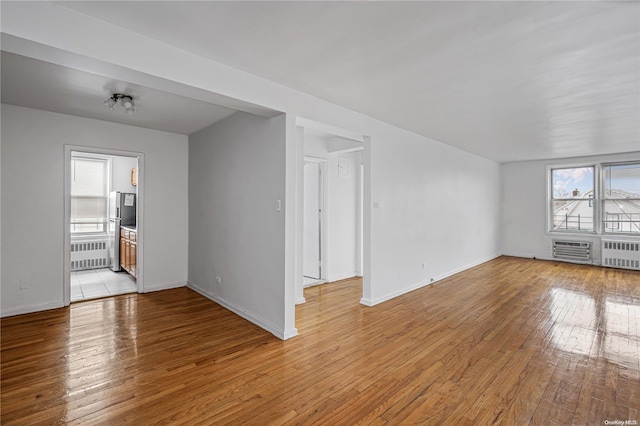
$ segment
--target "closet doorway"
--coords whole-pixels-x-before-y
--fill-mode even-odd
[[[305,303],[304,289],[314,285],[339,282],[344,280],[363,276],[364,241],[362,196],[363,187],[364,142],[348,136],[328,130],[298,126],[299,157],[298,206],[300,224],[298,230],[299,245],[296,280],[296,304]]]
[[[306,156],[304,165],[303,222],[303,283],[305,287],[325,282],[325,276],[323,272],[323,260],[325,256],[323,250],[325,246],[324,219],[324,196],[326,160]]]

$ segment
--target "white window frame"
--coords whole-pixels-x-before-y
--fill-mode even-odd
[[[598,233],[598,227],[600,222],[599,217],[599,203],[592,201],[599,199],[598,193],[599,169],[597,163],[578,163],[574,164],[559,164],[547,165],[546,169],[547,183],[547,232],[555,234],[562,233],[588,235],[593,235]],[[593,203],[593,230],[556,229],[553,229],[553,222],[554,210],[553,202],[557,200],[565,200],[553,198],[553,184],[552,171],[562,169],[570,169],[587,168],[589,167],[593,168],[593,185],[594,197],[590,200],[590,204]]]
[[[600,221],[602,228],[601,235],[632,236],[638,236],[640,234],[632,232],[628,232],[612,230],[605,222],[605,202],[609,200],[614,200],[611,198],[606,198],[606,185],[604,177],[604,169],[607,167],[612,166],[631,165],[636,164],[640,166],[640,160],[633,161],[620,161],[604,162],[599,165],[601,169],[600,189],[601,196],[598,203],[600,206],[602,214]],[[640,203],[640,197],[635,198],[629,198],[632,200],[638,200]]]
[[[639,164],[640,160],[634,160],[628,161],[609,161],[582,163],[573,163],[549,164],[546,166],[547,186],[547,232],[550,234],[597,235],[602,236],[629,236],[636,237],[640,234],[631,232],[623,232],[609,229],[605,222],[605,201],[610,200],[605,195],[604,168],[608,166],[613,166],[629,164]],[[553,229],[553,201],[558,200],[553,198],[553,183],[552,174],[553,170],[564,169],[583,168],[585,167],[593,167],[594,171],[593,176],[594,181],[593,213],[593,231],[589,231],[566,229]]]

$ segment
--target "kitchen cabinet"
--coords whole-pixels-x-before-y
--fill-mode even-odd
[[[121,267],[135,278],[137,275],[137,234],[136,230],[122,227],[121,229],[120,256]]]

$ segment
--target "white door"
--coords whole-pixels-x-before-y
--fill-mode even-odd
[[[320,193],[321,180],[319,175],[320,171],[319,163],[315,162],[306,162],[304,166],[304,174],[303,237],[303,276],[317,279],[321,279],[321,242],[320,238],[321,234]]]

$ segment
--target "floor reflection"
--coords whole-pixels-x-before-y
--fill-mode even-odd
[[[597,354],[596,337],[597,331],[596,304],[593,298],[581,293],[564,289],[554,288],[551,292],[552,296],[551,311],[553,317],[552,338],[557,348],[561,350],[581,355]]]
[[[123,359],[136,359],[138,354],[137,335],[137,304],[135,298],[107,298],[75,305],[69,311],[69,331],[67,335],[66,356],[66,397],[75,402],[72,396],[96,393],[100,395],[94,406],[103,408],[112,404],[111,398],[114,387],[113,379],[125,366],[118,360]],[[80,407],[72,402],[65,410],[65,422],[75,421]]]
[[[640,371],[640,360],[637,355],[640,350],[640,304],[614,298],[605,297],[604,304],[598,306],[597,302],[593,297],[581,292],[558,288],[551,289],[552,336],[555,347],[560,350],[579,355],[592,356],[603,356],[609,360],[629,369]]]
[[[603,345],[604,356],[610,360],[628,368],[640,371],[640,359],[637,354],[640,352],[640,333],[638,329],[640,316],[640,305],[620,302],[607,298],[605,305],[605,325]]]

